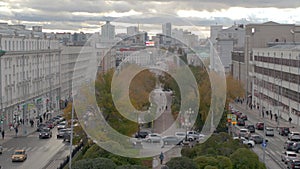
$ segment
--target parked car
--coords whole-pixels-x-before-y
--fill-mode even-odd
[[[70,142],[71,138],[71,129],[70,131],[66,131],[63,136],[63,142]]]
[[[288,140],[293,141],[300,141],[300,133],[298,132],[290,132],[288,135]]]
[[[282,163],[283,161],[286,165],[287,163],[287,162],[293,159],[296,159],[297,158],[297,154],[295,152],[291,151],[285,151],[281,156]]]
[[[3,147],[4,146],[0,145],[0,154],[4,153],[3,152]]]
[[[57,126],[57,128],[58,130],[62,129],[67,128],[67,122],[65,121],[60,122]]]
[[[47,121],[46,124],[47,127],[51,129],[54,128],[55,125],[54,124],[52,121]]]
[[[39,137],[40,139],[47,138],[51,138],[52,136],[52,131],[48,128],[44,128],[40,130]]]
[[[249,139],[250,140],[252,140],[256,143],[254,144],[259,144],[263,143],[263,137],[259,135],[255,134],[252,134]]]
[[[152,143],[156,142],[156,143],[161,141],[161,139],[162,139],[160,135],[156,133],[150,133],[152,134],[148,134],[145,139],[147,142],[151,142]]]
[[[253,125],[249,125],[246,127],[250,132],[251,133],[255,133],[255,126]]]
[[[294,142],[291,148],[291,150],[296,152],[297,154],[299,152],[300,148],[300,142]]]
[[[239,135],[237,136],[241,137],[248,138],[250,137],[250,131],[247,129],[244,128],[239,130]]]
[[[265,130],[265,135],[268,136],[274,136],[274,128],[268,127],[266,127]]]
[[[57,139],[65,137],[64,136],[64,135],[67,131],[71,131],[71,128],[65,128],[67,129],[62,129],[58,130],[57,137]]]
[[[264,123],[262,122],[257,122],[255,126],[257,130],[264,130]]]
[[[163,138],[162,136],[163,144],[166,145],[178,145],[182,144],[182,139],[179,138],[175,136],[164,136]]]
[[[289,127],[280,127],[279,130],[279,135],[285,136],[289,136],[288,135],[290,132]]]
[[[205,136],[195,131],[187,131],[187,137],[188,141],[199,141],[199,139],[200,139]]]
[[[286,149],[288,151],[292,151],[293,144],[296,142],[288,140],[284,143],[284,149]]]
[[[26,160],[27,159],[27,155],[25,150],[21,149],[22,150],[15,150],[11,158],[12,160],[12,162],[21,161],[22,162]]]
[[[140,131],[135,134],[135,138],[145,138],[149,133],[150,135],[151,131],[146,130],[142,130]]]
[[[186,132],[175,132],[175,136],[182,140],[185,140],[186,136]]]
[[[245,121],[242,119],[238,119],[237,121],[237,125],[240,126],[245,126]]]
[[[293,159],[289,161],[288,160],[287,167],[289,169],[295,169],[300,168],[300,159]]]

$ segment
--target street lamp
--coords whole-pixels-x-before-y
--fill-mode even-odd
[[[190,118],[193,113],[194,115],[194,111],[190,108],[186,111],[185,112],[185,121],[184,121],[186,129],[186,134],[185,141],[187,141],[187,131],[190,126],[191,128],[191,119]]]

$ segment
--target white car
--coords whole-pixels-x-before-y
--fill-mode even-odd
[[[292,132],[288,134],[288,140],[293,141],[300,141],[300,132]]]
[[[297,153],[296,153],[292,151],[286,151],[281,155],[281,159],[286,165],[287,163],[287,162],[293,159],[296,159],[297,157]]]
[[[249,138],[250,136],[250,131],[248,129],[242,128],[244,129],[240,129],[239,132],[238,136],[240,137]]]
[[[244,144],[249,146],[250,147],[254,147],[255,143],[253,140],[249,140],[243,137],[235,137],[232,139],[238,139]]]
[[[147,142],[156,143],[160,143],[162,139],[161,135],[160,135],[156,133],[150,133],[152,134],[148,134],[145,139]]]
[[[190,142],[191,141],[197,140],[198,141],[202,135],[200,137],[200,134],[198,132],[194,131],[187,131],[187,138]]]
[[[266,127],[265,130],[265,135],[268,136],[274,136],[274,129],[270,127]]]

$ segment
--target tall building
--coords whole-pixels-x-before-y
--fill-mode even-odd
[[[129,26],[131,27],[127,27],[127,35],[131,36],[135,35],[139,33],[139,30],[137,26]]]
[[[172,27],[171,23],[167,22],[169,23],[164,23],[162,26],[162,32],[165,36],[169,36],[169,38],[172,34]]]
[[[39,116],[59,108],[60,92],[60,55],[61,51],[59,47],[59,41],[55,38],[53,34],[49,34],[43,33],[41,27],[35,27],[31,30],[25,29],[25,25],[10,25],[3,23],[0,26],[0,48],[2,52],[0,59],[0,88],[1,110],[1,114],[5,117],[4,126],[6,126],[20,119],[33,119]]]
[[[299,118],[300,114],[300,42],[297,46],[295,43],[290,43],[284,42],[275,46],[263,48],[253,48],[253,54],[251,57],[250,64],[254,66],[251,72],[252,82],[252,104],[260,107],[264,107],[264,111],[270,111],[274,114],[276,114],[281,118],[288,120],[291,116],[294,124],[300,124]]]
[[[106,24],[102,25],[101,28],[101,37],[102,39],[100,40],[105,41],[110,41],[114,40],[115,36],[115,26],[110,24],[110,21],[106,21]]]

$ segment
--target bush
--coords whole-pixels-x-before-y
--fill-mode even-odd
[[[198,169],[197,164],[192,160],[186,157],[176,157],[174,158],[173,158],[165,164],[171,169]]]
[[[73,167],[73,169],[105,169],[115,169],[117,165],[111,160],[106,158],[96,158],[92,159],[85,159],[74,162]]]

